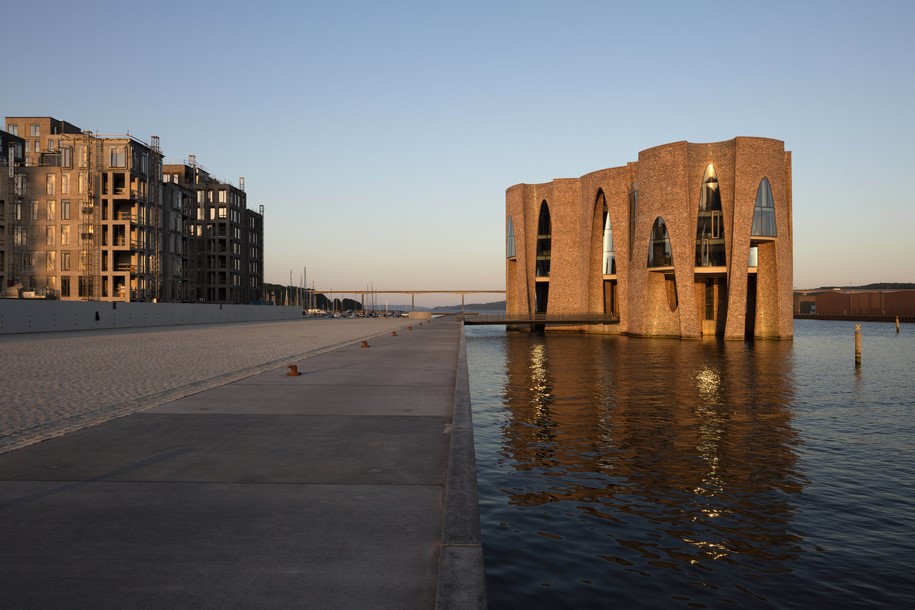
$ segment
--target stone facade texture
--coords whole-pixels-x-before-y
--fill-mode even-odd
[[[545,184],[518,184],[506,191],[506,223],[513,226],[515,251],[506,261],[506,306],[509,313],[528,314],[545,309],[537,296],[546,294],[546,314],[615,313],[620,317],[619,331],[631,335],[695,337],[715,334],[729,339],[793,337],[793,331],[791,155],[780,140],[742,136],[729,141],[706,144],[677,142],[644,150],[626,166],[595,171],[575,179],[557,179]],[[711,164],[718,179],[726,264],[713,268],[696,266],[697,227],[703,182]],[[772,188],[776,236],[752,236],[757,194],[765,177]],[[674,264],[668,267],[648,268],[649,236],[658,217],[666,224]],[[538,219],[544,204],[550,213],[549,277],[536,277]],[[603,273],[604,205],[612,228],[616,273]],[[599,327],[584,327],[580,330],[607,332]],[[756,254],[757,264],[751,267],[751,247]]]

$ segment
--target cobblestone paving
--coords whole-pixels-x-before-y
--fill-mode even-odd
[[[325,319],[74,332],[0,336],[0,454],[46,439],[135,412],[284,365],[353,342],[386,333],[409,324],[410,320],[382,318],[374,319]]]

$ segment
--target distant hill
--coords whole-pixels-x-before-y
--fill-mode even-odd
[[[466,311],[504,311],[506,307],[506,301],[496,301],[498,302],[466,304],[463,309]],[[461,305],[455,305],[453,306],[441,306],[433,308],[432,311],[437,312],[448,312],[461,311]]]
[[[816,290],[831,290],[835,289],[848,290],[910,290],[915,289],[915,283],[900,283],[882,282],[880,283],[875,283],[859,286],[831,286],[821,287]]]

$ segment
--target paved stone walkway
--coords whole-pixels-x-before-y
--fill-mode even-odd
[[[357,341],[409,325],[412,321],[398,318],[316,319],[289,321],[166,327],[142,329],[49,333],[0,336],[0,454],[94,424],[122,416],[221,385]]]
[[[38,394],[47,424],[33,426],[38,431],[73,425],[85,417],[109,417],[108,421],[0,455],[0,599],[4,608],[350,608],[410,610],[486,608],[465,344],[460,321],[444,318],[391,332],[392,326],[410,326],[410,320],[297,321],[145,332],[111,332],[2,341],[1,349],[37,347],[43,355],[29,355],[33,366],[83,366],[88,372],[62,375],[79,386],[86,401],[95,398],[89,379],[98,383],[115,374],[134,380],[84,412],[51,394]],[[124,404],[160,403],[125,416]],[[129,387],[139,388],[148,394],[130,403]],[[301,375],[288,376],[283,363],[296,363]],[[48,385],[42,375],[30,378],[36,388]],[[172,401],[162,397],[170,392],[188,394]],[[370,349],[362,349],[357,339],[369,336]],[[296,350],[322,354],[290,357]]]

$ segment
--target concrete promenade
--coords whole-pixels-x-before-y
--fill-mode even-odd
[[[485,605],[466,357],[461,324],[451,317],[427,322],[400,320],[308,320],[168,329],[25,335],[1,338],[5,383],[0,420],[6,453],[0,456],[0,592],[7,607],[180,608],[280,607],[323,608],[477,608]],[[79,405],[105,387],[108,394],[88,409]],[[295,363],[302,375],[287,376],[287,363]],[[133,346],[112,358],[113,344]],[[357,339],[368,337],[369,348],[361,348]],[[28,410],[20,406],[24,396],[32,401]]]

